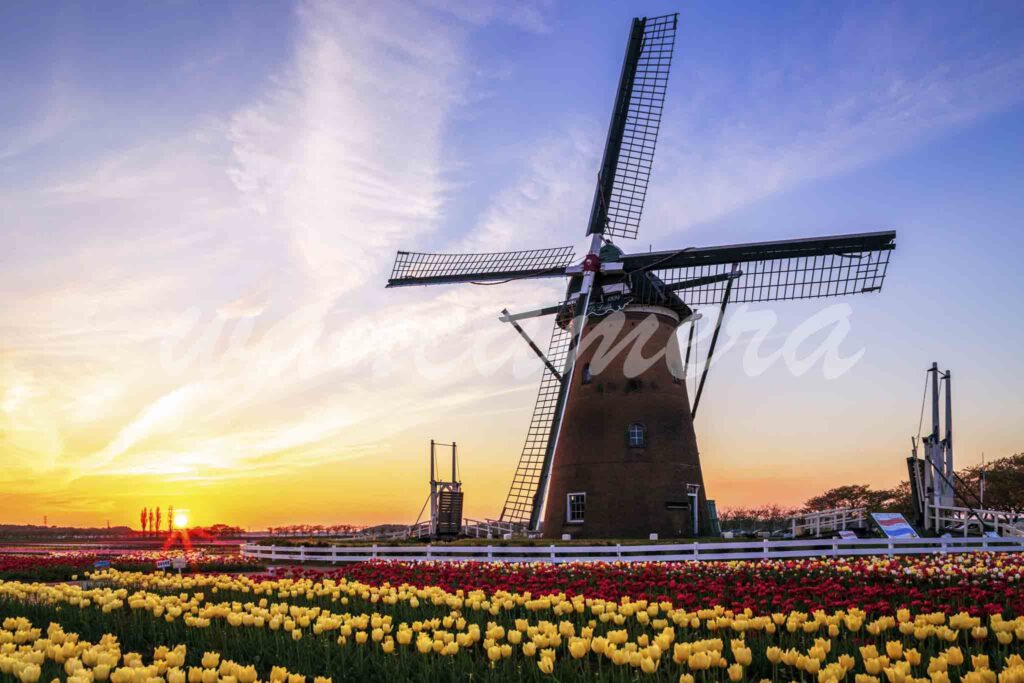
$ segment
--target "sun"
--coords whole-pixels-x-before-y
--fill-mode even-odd
[[[183,529],[187,527],[188,523],[188,517],[186,513],[179,511],[174,514],[173,521],[174,527],[179,529]]]

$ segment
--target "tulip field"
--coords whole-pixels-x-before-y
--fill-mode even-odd
[[[98,569],[72,583],[0,580],[0,680],[135,683],[337,683],[341,681],[585,681],[795,681],[1024,683],[1024,555],[978,553],[962,555],[780,561],[546,565],[410,563],[385,562],[356,564],[325,571],[293,569],[283,575],[151,572]]]

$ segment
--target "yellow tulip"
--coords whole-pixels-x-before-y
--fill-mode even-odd
[[[728,677],[731,682],[736,683],[743,680],[743,665],[735,663],[727,668]]]
[[[687,662],[688,665],[691,670],[705,670],[709,668],[711,664],[711,658],[707,652],[692,653]]]
[[[22,683],[37,683],[41,674],[41,669],[39,665],[35,664],[28,664],[17,674]]]
[[[540,671],[545,674],[552,674],[554,666],[554,662],[549,658],[543,657],[537,660],[537,665]]]

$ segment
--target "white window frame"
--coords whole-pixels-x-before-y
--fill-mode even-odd
[[[627,433],[629,448],[646,448],[646,435],[647,431],[646,426],[641,423],[630,423]],[[634,428],[637,428],[639,435],[639,444],[634,443]]]
[[[566,495],[566,522],[572,524],[581,524],[585,522],[586,506],[586,492],[571,492]],[[578,518],[573,518],[573,513],[572,500],[574,496],[581,496],[583,505],[583,514]]]

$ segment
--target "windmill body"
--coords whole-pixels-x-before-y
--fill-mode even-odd
[[[692,535],[692,502],[687,493],[694,485],[699,493],[698,510],[704,507],[704,485],[686,384],[682,379],[676,332],[681,318],[668,307],[629,305],[613,318],[588,319],[568,397],[560,436],[553,458],[542,528],[544,535],[556,538],[567,533],[574,537],[639,538],[654,533],[665,539]],[[625,350],[605,359],[601,351],[601,342],[637,351],[632,356]]]
[[[587,230],[589,249],[578,263],[571,247],[474,254],[398,253],[388,287],[485,282],[557,277],[568,279],[564,300],[527,312],[503,315],[543,361],[544,370],[524,447],[500,519],[551,536],[569,533],[578,537],[642,537],[654,532],[666,537],[697,535],[706,527],[706,497],[693,421],[707,377],[707,362],[692,398],[684,381],[692,347],[695,307],[713,306],[719,309],[707,354],[711,359],[727,304],[815,298],[879,291],[896,238],[893,231],[628,254],[614,240],[636,238],[653,162],[677,26],[677,15],[633,19]],[[546,353],[522,330],[517,321],[534,316],[555,317]],[[678,343],[680,326],[688,328],[685,356]]]

